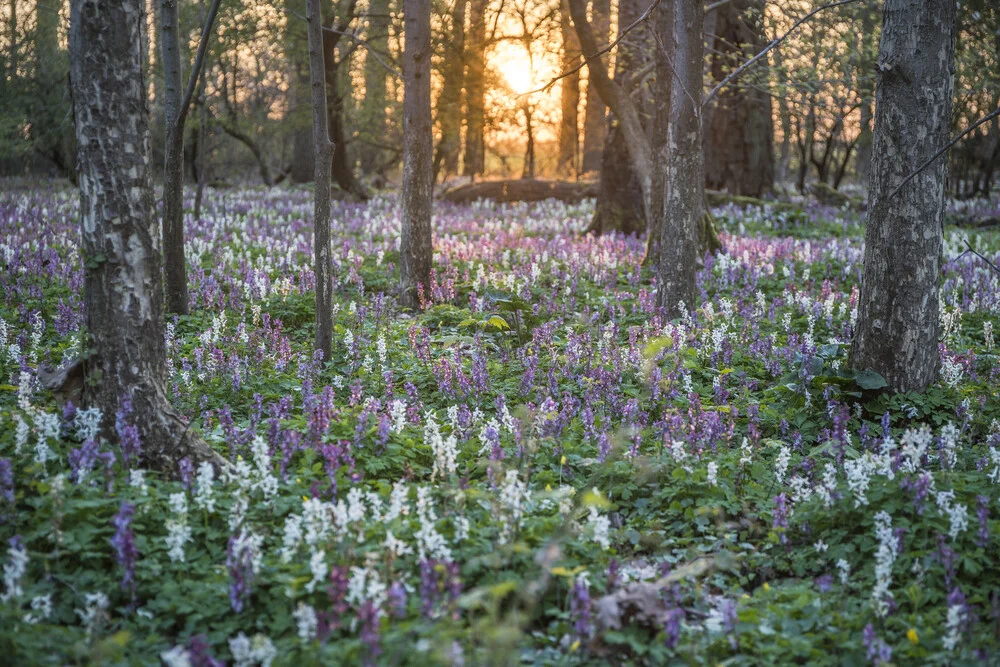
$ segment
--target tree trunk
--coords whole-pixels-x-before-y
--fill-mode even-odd
[[[672,314],[684,315],[695,307],[697,258],[699,230],[706,224],[704,162],[702,147],[701,106],[703,83],[703,60],[704,50],[702,34],[704,7],[701,0],[676,0],[673,9],[672,54],[677,86],[670,98],[670,118],[663,222],[660,226],[660,244],[657,269],[657,305]]]
[[[403,112],[404,134],[403,156],[400,264],[401,273],[400,300],[404,307],[414,309],[420,306],[419,287],[428,288],[433,254],[431,220],[433,135],[432,130],[430,83],[431,48],[430,41],[430,0],[404,0],[405,48],[403,55],[404,95]]]
[[[644,198],[641,184],[630,161],[628,148],[620,126],[617,121],[613,121],[611,130],[608,134],[602,156],[599,184],[594,215],[586,231],[598,234],[616,231],[626,234],[640,234],[646,230],[646,217],[643,207]]]
[[[163,293],[159,236],[150,177],[150,137],[140,49],[140,26],[145,17],[143,0],[72,0],[69,38],[71,69],[80,176],[84,294],[90,354],[85,361],[84,403],[102,409],[104,429],[111,430],[122,398],[130,397],[142,443],[141,464],[158,470],[171,471],[182,457],[219,462],[220,458],[195,435],[172,408],[166,394],[166,353],[163,322]]]
[[[564,175],[576,175],[579,170],[579,125],[578,112],[580,97],[580,76],[578,71],[562,79],[561,84],[561,117],[559,129],[557,173]],[[574,30],[566,0],[561,0],[560,11],[560,26],[563,48],[561,69],[566,71],[576,66],[581,58],[579,41]]]
[[[656,270],[660,260],[660,245],[664,232],[662,228],[665,223],[664,210],[670,152],[669,147],[669,134],[671,103],[674,83],[672,65],[658,45],[654,52],[655,79],[652,86],[654,104],[651,119],[651,139],[653,167],[650,200],[651,207],[647,222],[647,246],[643,264]],[[663,3],[656,10],[652,20],[652,28],[666,47],[670,43],[673,21],[672,4]]]
[[[467,0],[456,0],[450,16],[451,22],[450,38],[444,46],[445,54],[442,69],[443,81],[438,109],[438,117],[441,128],[441,139],[439,149],[441,156],[441,165],[446,176],[458,173],[458,160],[461,144],[461,101],[464,82],[464,70],[462,57],[464,51],[465,21]]]
[[[862,186],[867,189],[870,181],[872,150],[872,126],[874,87],[870,79],[871,71],[867,66],[869,62],[868,54],[873,48],[875,33],[875,9],[867,3],[862,3],[859,7],[862,17],[860,40],[860,59],[861,79],[859,87],[861,100],[860,115],[860,133],[857,143],[857,169],[858,179]]]
[[[332,341],[332,298],[331,209],[330,187],[332,154],[337,148],[331,141],[328,126],[328,105],[326,64],[324,40],[320,7],[320,0],[307,0],[307,38],[310,70],[314,155],[314,270],[316,281],[316,317],[315,350],[321,353],[324,360],[331,359]]]
[[[346,135],[343,118],[343,99],[339,86],[339,62],[336,56],[336,48],[340,35],[327,31],[323,31],[323,51],[325,68],[327,99],[327,121],[329,132],[329,139],[338,148],[332,152],[332,175],[341,189],[362,200],[367,200],[370,196],[355,176],[350,162],[346,144]],[[331,19],[330,24],[334,24],[335,20]]]
[[[296,184],[311,182],[314,174],[311,111],[311,87],[308,54],[308,44],[307,25],[294,15],[300,11],[301,0],[285,0],[287,15],[285,30],[285,50],[289,63],[289,108],[288,121],[291,125],[292,145],[291,168],[289,174],[291,181]]]
[[[892,197],[900,183],[948,140],[952,104],[956,7],[952,0],[886,0],[878,59],[869,216],[867,225],[864,270],[858,310],[858,324],[852,347],[852,366],[856,369],[871,369],[881,374],[893,392],[922,391],[936,380],[939,361],[939,289],[941,276],[944,190],[947,163],[942,158],[916,176]]]
[[[526,138],[526,147],[524,163],[524,167],[522,171],[522,179],[534,179],[535,175],[535,146],[533,124],[533,114],[534,110],[529,102],[525,102],[522,107],[522,111],[525,118]]]
[[[178,10],[178,0],[161,0],[160,7],[161,28],[160,39],[164,84],[164,119],[165,127],[162,236],[165,272],[166,306],[167,312],[185,315],[189,312],[183,220],[183,134],[184,130],[181,110],[183,94],[179,43]]]
[[[208,120],[208,104],[205,91],[206,75],[204,69],[201,75],[199,97],[200,102],[199,127],[197,153],[197,186],[194,205],[194,219],[201,220],[201,210],[205,185],[208,181],[208,152],[207,148],[209,127]]]
[[[486,12],[488,5],[487,0],[470,0],[470,30],[465,60],[467,68],[466,77],[466,132],[463,174],[473,178],[484,171],[485,165],[484,127],[485,123],[485,70]]]
[[[607,105],[599,93],[593,68],[604,67],[606,72],[606,62],[603,58],[588,63],[588,83],[585,110],[583,155],[581,168],[583,172],[600,170],[602,159],[601,154],[605,145],[607,130]],[[593,0],[591,26],[597,48],[602,48],[609,42],[610,26],[610,0]]]
[[[359,139],[362,144],[386,144],[387,120],[386,108],[389,103],[386,86],[387,74],[386,70],[371,53],[366,53],[364,68],[365,94],[360,106],[361,115]],[[382,53],[388,53],[388,41],[390,20],[390,0],[372,0],[369,5],[366,40],[372,48]],[[385,161],[385,151],[370,145],[365,147],[360,156],[360,162],[362,173],[370,175],[382,168]]]
[[[774,169],[773,128],[771,98],[767,91],[767,82],[754,80],[749,72],[740,83],[752,85],[729,86],[718,94],[710,114],[706,113],[705,162],[707,187],[727,191],[736,195],[760,197],[774,188]],[[710,59],[712,80],[718,82],[767,45],[763,20],[764,0],[735,0],[715,10],[715,28]]]

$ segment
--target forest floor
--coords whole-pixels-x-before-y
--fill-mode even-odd
[[[866,664],[962,664],[986,661],[1000,652],[1000,427],[999,276],[963,248],[964,237],[994,261],[1000,260],[998,232],[947,229],[942,296],[942,381],[923,394],[881,395],[878,375],[851,372],[846,362],[861,274],[863,229],[855,212],[813,206],[715,209],[727,253],[704,259],[696,315],[671,322],[657,317],[649,276],[641,269],[642,239],[582,236],[593,204],[436,205],[435,275],[421,313],[403,315],[393,305],[399,228],[394,200],[334,205],[335,347],[331,363],[313,361],[312,201],[306,189],[209,191],[201,221],[187,220],[192,315],[167,322],[170,392],[177,407],[234,466],[223,476],[183,461],[175,481],[137,468],[131,414],[123,403],[112,443],[95,437],[95,416],[39,389],[35,371],[76,358],[82,334],[82,280],[76,192],[41,188],[0,191],[0,558],[0,651],[14,664],[339,664]]]

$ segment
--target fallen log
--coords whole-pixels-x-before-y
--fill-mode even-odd
[[[470,203],[480,199],[489,199],[499,202],[527,202],[554,199],[569,203],[576,203],[584,199],[597,197],[597,183],[590,182],[554,181],[537,179],[511,179],[474,182],[458,186],[445,191],[441,196],[443,200],[455,203]]]

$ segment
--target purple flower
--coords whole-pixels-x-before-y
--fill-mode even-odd
[[[13,468],[11,461],[5,457],[0,460],[0,498],[12,505],[15,503]]]
[[[988,503],[990,499],[985,496],[977,495],[977,515],[979,523],[978,538],[978,546],[982,547],[986,547],[990,537],[990,533],[988,525],[989,511]]]
[[[214,658],[211,653],[211,647],[206,637],[203,633],[191,637],[188,646],[190,663],[192,667],[225,667],[225,662]]]
[[[121,402],[121,406],[116,414],[115,428],[119,439],[123,463],[126,468],[130,468],[133,462],[137,462],[141,455],[141,441],[138,427],[129,420],[133,412],[131,397],[125,396]]]
[[[592,630],[591,623],[591,613],[592,603],[586,579],[578,576],[574,582],[570,596],[571,615],[573,622],[574,631],[581,640],[589,639]]]
[[[877,665],[890,662],[892,655],[892,648],[885,643],[885,641],[878,637],[873,626],[870,622],[865,628],[863,634],[863,641],[867,651],[867,658],[872,661],[873,665]]]
[[[382,653],[379,643],[379,616],[378,611],[371,600],[366,600],[362,605],[358,611],[358,619],[361,625],[359,636],[362,643],[366,647],[365,664],[370,665],[375,664],[375,659]]]
[[[132,520],[135,510],[135,506],[123,501],[118,512],[113,521],[116,531],[111,540],[111,544],[115,551],[117,561],[124,571],[120,586],[124,590],[128,590],[134,600],[136,584],[134,568],[138,553],[135,544],[135,540],[132,528]]]
[[[407,599],[407,593],[403,584],[399,581],[394,581],[389,588],[387,594],[387,598],[392,615],[398,618],[404,618],[406,615]]]
[[[789,509],[787,505],[787,498],[784,493],[774,497],[775,507],[773,514],[773,519],[772,528],[779,531],[780,544],[787,544],[787,538],[785,532],[788,528],[788,515]]]
[[[437,562],[431,559],[420,561],[420,571],[421,577],[419,590],[421,598],[421,609],[425,617],[431,618],[438,595],[439,578],[438,573],[436,568]]]
[[[239,613],[243,611],[246,602],[250,596],[254,573],[253,564],[255,553],[255,545],[249,537],[241,532],[230,537],[228,544],[226,565],[230,576],[229,596],[233,611]]]
[[[668,648],[674,648],[678,642],[681,630],[681,625],[686,615],[683,609],[679,607],[670,608],[666,613],[666,620],[664,625],[665,639],[665,643]]]

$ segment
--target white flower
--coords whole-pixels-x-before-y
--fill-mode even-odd
[[[384,516],[383,521],[387,523],[401,516],[405,516],[409,514],[409,505],[408,498],[409,490],[407,484],[401,480],[394,483],[390,497],[389,508]]]
[[[442,435],[432,412],[428,411],[425,416],[424,441],[430,448],[434,456],[434,461],[432,473],[432,482],[439,477],[444,478],[455,475],[457,471],[457,440],[453,433],[446,440]]]
[[[95,439],[98,433],[102,416],[101,409],[93,408],[78,410],[74,418],[73,424],[76,431],[76,435],[80,440],[85,441]]]
[[[326,556],[325,552],[317,550],[312,553],[310,560],[310,570],[314,578],[306,584],[306,590],[311,593],[315,591],[316,586],[321,584],[325,581],[326,577],[329,572],[329,568],[326,562]]]
[[[872,599],[876,615],[883,618],[888,612],[889,607],[887,601],[893,597],[890,587],[892,580],[892,568],[898,554],[898,541],[892,529],[891,517],[884,511],[879,511],[874,518],[876,535],[879,545],[875,558],[875,583],[872,593]]]
[[[52,596],[49,594],[32,598],[30,605],[32,612],[24,616],[24,621],[29,624],[36,624],[43,620],[48,619],[52,612]]]
[[[589,510],[588,523],[592,530],[592,540],[597,543],[605,550],[610,549],[610,540],[609,536],[610,524],[608,517],[600,515],[598,509],[594,506],[590,506]]]
[[[407,406],[404,401],[397,399],[390,404],[390,417],[392,420],[392,432],[399,433],[405,428],[407,421]]]
[[[842,585],[847,585],[848,579],[850,572],[850,566],[848,562],[844,559],[839,559],[836,564],[836,565],[839,570],[839,577]]]
[[[962,604],[952,604],[948,606],[946,621],[946,627],[947,631],[942,643],[947,651],[953,651],[961,639],[961,627],[964,620],[965,612]]]
[[[501,523],[501,533],[499,538],[500,544],[506,544],[512,535],[519,527],[524,511],[524,505],[531,496],[526,484],[520,481],[517,470],[507,470],[504,483],[500,490],[500,501],[502,512],[500,519]]]
[[[142,496],[148,495],[148,485],[145,478],[145,471],[140,469],[132,469],[129,473],[129,486],[134,489]]]
[[[187,522],[187,496],[182,492],[170,494],[168,503],[174,516],[166,520],[168,555],[172,562],[185,562],[184,545],[192,540],[192,531]]]
[[[282,547],[280,553],[280,558],[282,563],[289,563],[292,559],[302,542],[303,536],[302,528],[303,518],[295,514],[291,514],[286,518],[284,527]]]
[[[296,619],[298,636],[303,643],[307,643],[315,639],[317,635],[318,619],[315,609],[311,606],[302,602],[299,602],[293,616]]]
[[[251,444],[251,449],[255,467],[254,488],[261,491],[267,502],[278,492],[278,481],[272,472],[271,459],[266,441],[261,436],[256,436]]]
[[[167,651],[161,652],[160,657],[167,667],[191,667],[191,657],[189,652],[183,645],[177,645]]]
[[[868,506],[868,501],[866,494],[870,484],[871,475],[875,472],[875,467],[870,452],[866,452],[862,457],[852,461],[846,461],[844,465],[848,486],[855,498],[855,507]]]
[[[271,639],[261,634],[255,635],[251,640],[241,631],[238,636],[229,640],[230,650],[233,656],[235,667],[252,667],[256,665],[263,667],[269,667],[278,654]]]
[[[405,542],[395,537],[391,531],[387,531],[386,537],[382,544],[386,552],[397,558],[408,554],[412,554],[413,552],[412,548]]]
[[[825,553],[828,549],[828,545],[822,540],[818,540],[813,546],[817,553]]]
[[[414,536],[417,544],[417,551],[419,560],[425,560],[430,557],[442,560],[451,560],[452,556],[450,548],[446,540],[436,529],[437,516],[434,510],[430,497],[430,488],[420,486],[417,490],[417,517],[420,523],[420,527]]]
[[[88,637],[93,634],[100,625],[109,618],[107,612],[110,603],[108,597],[103,592],[87,593],[85,596],[85,609],[76,609],[75,613],[83,620]]]
[[[210,513],[214,512],[215,508],[214,485],[214,470],[211,464],[207,462],[202,462],[199,467],[196,483],[196,490],[194,498],[195,504],[201,509]]]
[[[707,481],[709,485],[714,487],[717,486],[718,465],[714,460],[708,464],[707,469]]]
[[[783,445],[779,448],[779,453],[776,459],[775,466],[775,477],[779,485],[783,484],[790,462],[791,454],[790,450],[787,446]]]
[[[968,529],[968,511],[966,506],[962,504],[954,504],[955,493],[952,489],[948,491],[940,491],[936,493],[936,505],[941,513],[949,516],[949,536],[954,540],[963,532]]]
[[[19,540],[13,540],[8,550],[8,558],[3,568],[4,592],[0,594],[0,602],[6,602],[13,598],[20,597],[23,593],[20,582],[26,571],[29,558],[26,550]]]

